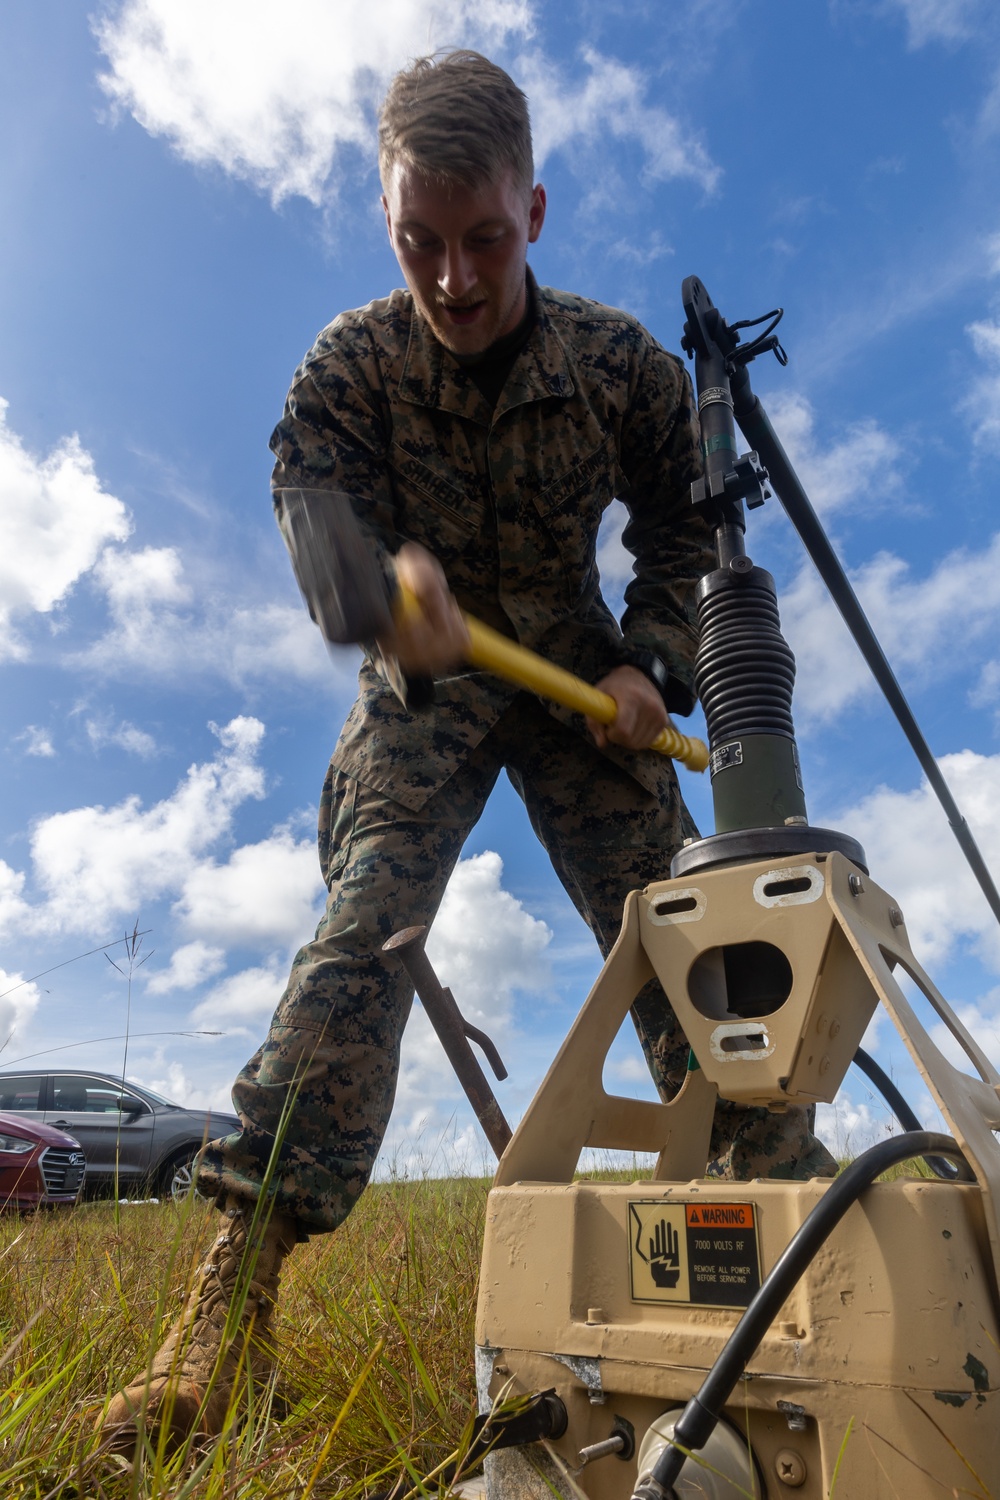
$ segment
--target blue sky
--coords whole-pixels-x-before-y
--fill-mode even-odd
[[[233,1074],[263,1034],[292,952],[313,927],[322,896],[313,843],[315,800],[357,669],[350,652],[331,664],[300,604],[270,511],[268,440],[295,365],[326,321],[402,283],[381,224],[373,146],[374,107],[389,76],[411,56],[444,44],[475,45],[507,66],[529,94],[550,213],[531,260],[539,280],[630,309],[670,348],[680,343],[682,278],[697,273],[730,321],[783,305],[788,367],[758,363],[754,382],[834,539],[989,862],[1000,872],[1000,526],[995,511],[1000,368],[1000,15],[990,0],[739,0],[555,4],[542,0],[286,0],[279,25],[263,0],[119,0],[93,9],[38,0],[3,9],[0,186],[0,666],[4,695],[0,848],[0,1037],[5,1065],[32,1054],[95,1067],[120,1066],[126,1021],[126,985],[100,953],[23,984],[23,980],[140,925],[148,958],[132,985],[128,1074],[183,1101],[224,1103]],[[786,631],[800,661],[796,712],[811,818],[862,838],[875,876],[903,905],[914,948],[993,1057],[1000,1058],[1000,934],[776,502],[751,518],[750,552],[777,576]],[[597,971],[596,949],[553,878],[512,792],[504,785],[469,843],[435,930],[431,954],[467,1012],[493,1033],[511,1069],[503,1106],[518,1117]],[[410,1024],[389,1156],[441,1167],[482,1152],[466,1108],[419,1011]],[[855,1077],[823,1124],[834,1144],[857,1147],[885,1126],[884,1112]],[[883,1021],[869,1040],[927,1113],[902,1048]],[[629,572],[611,512],[601,557],[608,595],[617,599]],[[635,1049],[623,1045],[608,1067],[615,1088],[641,1088]],[[708,786],[681,773],[703,831],[712,829]]]

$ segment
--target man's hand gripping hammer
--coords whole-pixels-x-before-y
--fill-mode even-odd
[[[286,488],[278,492],[282,502],[281,520],[297,579],[312,615],[327,640],[335,644],[364,642],[383,635],[410,612],[420,610],[419,600],[394,576],[388,577],[358,524],[348,496],[337,491]],[[613,724],[618,710],[614,698],[462,612],[469,638],[468,665],[489,671],[518,686],[609,726]],[[648,748],[673,758],[695,771],[705,771],[709,760],[705,743],[667,726]]]

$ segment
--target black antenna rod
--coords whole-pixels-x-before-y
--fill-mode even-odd
[[[925,739],[844,570],[757,396],[753,393],[745,365],[737,364],[730,375],[735,419],[742,432],[768,472],[768,478],[895,715],[947,817],[952,830],[995,917],[1000,923],[1000,896],[989,869]]]

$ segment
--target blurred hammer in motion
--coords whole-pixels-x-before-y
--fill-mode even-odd
[[[285,488],[279,491],[283,509],[283,528],[297,579],[312,616],[328,642],[335,644],[361,643],[391,634],[396,624],[421,614],[421,606],[411,589],[381,562],[357,520],[349,496],[341,492],[321,489]],[[618,708],[613,697],[516,643],[463,611],[461,617],[468,639],[464,657],[471,666],[491,672],[517,686],[609,726],[614,724]],[[668,724],[648,748],[675,759],[694,771],[705,771],[709,754],[703,740],[684,735]]]

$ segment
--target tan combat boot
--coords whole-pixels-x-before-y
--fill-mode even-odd
[[[276,1213],[250,1240],[254,1203],[229,1199],[224,1210],[224,1223],[204,1263],[198,1268],[196,1281],[179,1318],[154,1356],[151,1367],[112,1400],[98,1425],[113,1451],[133,1459],[140,1425],[155,1448],[162,1427],[166,1426],[165,1448],[169,1453],[180,1446],[189,1435],[214,1436],[222,1432],[239,1368],[249,1366],[257,1380],[266,1376],[272,1361],[261,1337],[266,1334],[277,1295],[279,1274],[284,1258],[300,1238],[295,1220]],[[234,1303],[242,1304],[229,1334],[226,1339],[227,1318]]]

